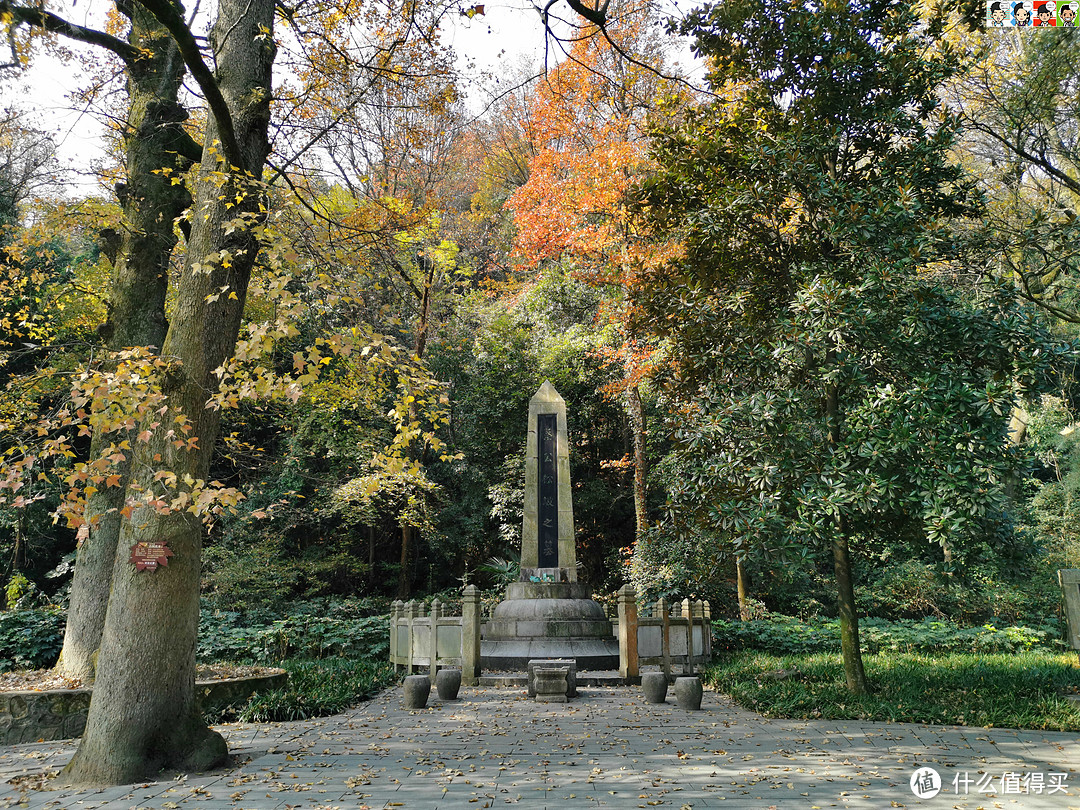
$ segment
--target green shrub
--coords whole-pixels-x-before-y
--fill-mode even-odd
[[[1059,651],[1065,648],[1059,625],[1052,622],[1038,628],[1015,626],[1000,626],[990,623],[972,627],[963,627],[949,621],[927,619],[917,622],[895,622],[882,619],[867,618],[860,620],[860,640],[863,651],[869,653],[884,651],[907,652],[963,652],[1000,653],[1039,649]],[[779,655],[825,652],[834,652],[840,649],[839,620],[835,619],[807,623],[791,617],[773,615],[768,618],[744,622],[725,620],[714,621],[714,650],[760,650]]]
[[[32,598],[37,590],[36,585],[32,582],[21,572],[15,572],[9,581],[5,589],[6,603],[6,609],[12,610],[25,606],[26,601]]]
[[[198,660],[202,662],[226,661],[257,664],[274,664],[287,658],[318,659],[331,656],[387,660],[389,653],[389,621],[387,615],[364,615],[370,610],[385,609],[385,605],[364,600],[320,599],[290,606],[285,616],[265,610],[242,613],[238,611],[202,610],[200,622]]]
[[[23,669],[39,669],[52,667],[58,658],[62,647],[66,613],[56,607],[30,610],[14,610],[0,612],[0,671]]]
[[[285,689],[254,694],[238,716],[243,722],[275,722],[336,714],[380,691],[395,680],[396,676],[392,665],[385,659],[379,660],[324,659],[313,661],[289,660],[283,664],[289,675],[289,686]]]

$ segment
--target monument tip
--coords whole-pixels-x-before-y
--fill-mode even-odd
[[[531,399],[545,401],[551,401],[564,402],[563,398],[549,381],[545,380]]]

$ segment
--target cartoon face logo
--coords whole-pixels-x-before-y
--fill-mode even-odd
[[[993,26],[998,27],[1004,26],[1007,17],[1007,13],[1001,2],[992,2],[989,7],[991,23]]]
[[[1031,12],[1026,2],[1018,2],[1013,5],[1013,17],[1017,26],[1031,26]]]
[[[1055,9],[1055,4],[1052,0],[1048,0],[1037,7],[1036,12],[1037,24],[1042,25],[1052,25],[1052,19]]]
[[[1061,23],[1067,26],[1074,26],[1076,17],[1076,8],[1070,3],[1066,4],[1063,4],[1059,7],[1058,12]]]

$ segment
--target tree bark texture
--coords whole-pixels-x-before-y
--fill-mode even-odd
[[[635,541],[640,542],[648,524],[646,501],[647,485],[646,444],[646,424],[644,410],[637,384],[630,386],[626,392],[628,412],[630,417],[633,441],[634,461],[634,500],[636,523]]]
[[[401,546],[399,580],[397,594],[397,599],[407,600],[411,593],[411,587],[412,573],[410,564],[412,552],[412,537],[413,527],[403,523],[401,527]]]
[[[836,533],[832,545],[841,635],[841,648],[847,688],[854,694],[863,695],[870,691],[863,667],[859,637],[858,615],[854,596],[852,566],[849,550],[846,522],[840,514],[835,517]],[[835,451],[840,441],[841,418],[839,400],[839,387],[833,382],[826,385],[826,420],[828,432],[827,440],[831,451]],[[831,349],[826,353],[826,366],[831,367],[836,363],[835,350]]]
[[[248,283],[258,248],[254,230],[262,216],[262,198],[251,182],[260,178],[268,151],[267,133],[271,92],[273,0],[221,0],[211,39],[217,70],[214,79],[227,105],[232,121],[210,120],[207,129],[186,262],[162,355],[172,365],[164,386],[168,407],[148,442],[136,444],[134,483],[153,490],[155,469],[174,473],[178,480],[206,478],[219,424],[219,412],[204,406],[218,384],[214,372],[235,349]],[[140,779],[165,767],[199,771],[219,763],[228,755],[224,739],[203,724],[194,688],[202,526],[197,517],[185,511],[160,509],[141,505],[122,524],[93,694],[84,737],[61,779],[73,784],[120,784]],[[129,549],[136,541],[167,541],[173,553],[167,564],[151,572],[137,572],[128,559]],[[220,127],[234,132],[240,167],[221,163]],[[185,432],[177,418],[187,418],[192,430]],[[198,436],[197,448],[184,440]]]
[[[864,673],[859,637],[859,627],[853,588],[852,568],[847,539],[841,534],[833,543],[834,570],[837,582],[842,654],[847,688],[854,694],[861,695],[869,694],[869,684]]]
[[[749,597],[749,585],[748,576],[745,570],[742,560],[736,557],[736,573],[737,597],[740,620],[745,621],[750,620]]]
[[[141,6],[123,6],[131,15],[130,43],[141,55],[130,64],[128,73],[129,113],[125,132],[126,182],[117,186],[123,213],[118,249],[113,259],[114,270],[108,319],[102,331],[111,352],[138,345],[160,350],[166,334],[165,303],[168,281],[168,264],[177,240],[173,224],[192,201],[185,185],[172,183],[172,174],[180,175],[192,164],[182,144],[193,143],[181,127],[188,115],[177,99],[185,69],[175,43],[160,23]],[[62,675],[85,681],[94,678],[94,660],[103,628],[130,467],[130,452],[126,460],[108,470],[122,476],[120,487],[101,486],[89,499],[84,513],[90,533],[78,546],[63,648],[56,670]],[[134,438],[132,432],[95,430],[90,457],[100,458],[112,443]]]

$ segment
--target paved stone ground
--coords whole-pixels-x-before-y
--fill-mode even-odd
[[[673,704],[646,705],[638,688],[586,688],[569,704],[539,704],[525,699],[523,688],[463,688],[460,701],[442,703],[434,696],[425,711],[403,711],[400,686],[343,715],[298,723],[221,726],[238,761],[229,769],[98,791],[43,790],[25,786],[35,775],[62,766],[73,752],[73,742],[0,747],[0,807],[225,810],[261,810],[391,808],[562,808],[726,808],[730,810],[918,807],[967,808],[1080,808],[1080,747],[1075,734],[858,722],[766,720],[707,690],[700,712],[685,712]],[[945,786],[936,798],[918,800],[908,784],[913,772],[924,765],[937,769]],[[1016,784],[1002,780],[1007,773],[1017,774]]]

